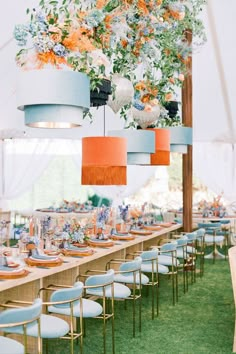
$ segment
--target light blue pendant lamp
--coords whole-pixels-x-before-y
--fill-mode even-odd
[[[166,127],[170,132],[170,151],[179,153],[186,154],[188,145],[192,145],[192,128],[190,127],[176,126],[172,127]]]
[[[108,131],[108,135],[111,136],[122,137],[127,139],[127,165],[150,165],[150,154],[155,153],[155,134],[153,131],[129,129],[125,129],[123,130]]]
[[[90,85],[89,78],[85,74],[73,71],[53,70],[46,70],[37,70],[27,71],[19,73],[17,92],[17,108],[25,112],[25,125],[37,128],[71,128],[81,126],[83,121],[83,112],[89,109],[90,105]]]

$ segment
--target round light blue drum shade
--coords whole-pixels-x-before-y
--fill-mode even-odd
[[[150,154],[155,152],[155,134],[153,131],[141,130],[127,130],[122,130],[109,131],[108,136],[114,136],[123,137],[127,138],[127,165],[150,165]]]
[[[20,72],[18,79],[17,94],[18,110],[25,110],[25,124],[31,127],[46,128],[70,128],[80,126],[82,125],[83,117],[83,112],[90,108],[90,85],[89,78],[85,74],[71,71],[53,70],[33,70],[35,71]]]
[[[177,127],[167,127],[168,130],[170,130],[170,151],[173,152],[183,153],[187,153],[187,145],[192,145],[192,129],[193,128],[189,127],[175,126]]]

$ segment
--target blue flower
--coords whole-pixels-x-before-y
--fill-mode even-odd
[[[35,17],[38,22],[45,22],[46,21],[45,14],[44,14],[40,11],[36,13]]]
[[[25,46],[27,42],[27,38],[29,33],[29,27],[25,25],[16,25],[14,29],[14,30],[13,34],[15,39],[17,40],[17,44],[20,46]]]
[[[86,21],[89,26],[92,27],[96,27],[102,22],[105,17],[104,13],[100,10],[96,9],[92,11],[91,11],[89,15],[86,17]]]
[[[39,35],[33,38],[33,42],[35,49],[39,52],[44,52],[42,53],[49,52],[52,48],[53,50],[54,45],[54,41],[53,41],[47,37]]]
[[[66,49],[63,45],[59,44],[56,44],[53,48],[54,53],[59,56],[61,57],[65,57],[67,53]]]
[[[143,111],[145,107],[145,105],[139,100],[134,100],[133,105],[137,110]]]

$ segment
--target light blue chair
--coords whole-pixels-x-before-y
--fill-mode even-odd
[[[116,290],[116,297],[122,299],[126,297],[130,296],[130,289],[122,284],[114,284],[114,270],[111,269],[106,272],[102,272],[97,270],[91,270],[86,273],[103,273],[101,274],[92,275],[86,274],[81,274],[77,276],[76,280],[83,278],[85,278],[85,283],[84,288],[85,292],[85,296],[88,301],[90,297],[98,299],[102,299],[102,313],[93,318],[103,319],[103,353],[106,354],[106,324],[107,320],[111,319],[112,331],[112,353],[115,353],[114,325],[114,300],[115,288]],[[111,300],[111,306],[110,311],[107,302],[108,299]]]
[[[146,285],[149,281],[149,278],[145,275],[141,273],[141,269],[142,257],[137,257],[133,260],[119,259],[115,259],[108,262],[106,266],[107,269],[119,265],[119,270],[115,271],[114,280],[116,282],[125,284],[131,286],[132,294],[125,300],[133,300],[133,337],[135,337],[135,329],[136,319],[135,321],[136,313],[136,301],[139,301],[139,330],[141,333],[141,309],[142,305],[141,300],[142,295],[141,293],[142,285]]]
[[[41,344],[41,339],[48,339],[59,338],[63,337],[68,334],[70,329],[68,323],[64,320],[57,317],[51,315],[41,314],[39,320],[30,322],[24,326],[23,325],[15,327],[9,328],[4,328],[6,333],[18,334],[38,338],[38,353],[40,354],[42,353]],[[6,307],[18,307],[15,311],[18,310],[19,312],[19,319],[24,319],[24,313],[28,312],[33,315],[38,312],[42,305],[42,300],[38,298],[35,300],[33,305],[29,302],[24,301],[12,300],[5,304],[1,304],[1,306]],[[0,314],[0,325],[1,323],[1,318],[5,311]],[[9,316],[7,316],[7,321],[9,321]],[[18,308],[20,306],[28,306],[24,307]],[[32,306],[33,308],[33,312],[31,312]],[[31,318],[35,318],[32,315]]]
[[[172,294],[173,304],[174,306],[177,301],[178,303],[178,268],[179,262],[177,258],[177,242],[175,241],[173,242],[169,242],[165,243],[158,247],[159,249],[159,254],[161,254],[157,257],[160,257],[160,255],[166,255],[170,257],[171,257],[171,264],[168,268],[168,272],[163,274],[166,275],[171,276],[172,282]]]
[[[1,336],[0,337],[0,354],[26,354],[25,350],[23,345],[15,340]],[[0,329],[1,331],[1,327],[0,325]]]
[[[169,271],[168,267],[164,265],[158,264],[158,249],[154,249],[152,250],[144,251],[139,254],[142,260],[141,269],[142,273],[143,272],[151,275],[151,280],[149,277],[149,281],[146,285],[152,288],[152,319],[154,319],[155,307],[155,290],[156,292],[156,313],[158,317],[159,311],[159,274],[167,274]]]
[[[183,276],[183,291],[185,294],[188,290],[188,266],[187,262],[188,256],[187,250],[188,242],[188,238],[184,236],[183,236],[180,238],[176,239],[177,247],[176,254],[179,261],[179,264],[177,264],[178,268],[178,270],[182,270]]]
[[[83,282],[76,282],[73,287],[68,287],[61,285],[56,285],[52,284],[45,288],[41,288],[39,291],[39,297],[43,293],[51,293],[49,300],[42,303],[46,306],[48,313],[63,315],[69,317],[70,331],[68,335],[61,337],[67,339],[69,338],[71,343],[71,353],[74,354],[74,340],[80,338],[80,342],[81,352],[83,351],[83,307],[87,307],[82,299],[83,287]],[[74,331],[74,317],[78,318],[80,319],[79,324],[77,321],[77,327]],[[88,303],[90,307],[89,311],[92,312],[94,305],[92,301]],[[96,304],[99,309],[100,309],[100,305]],[[96,317],[97,312],[95,312]]]
[[[223,258],[227,259],[226,258],[226,251],[224,256],[218,251],[217,246],[225,246],[226,242],[225,234],[221,229],[221,223],[219,222],[214,222],[210,223],[198,223],[198,228],[204,228],[205,230],[205,245],[208,246],[212,245],[213,247],[213,251],[209,254],[204,257],[207,259],[213,259],[213,263],[215,263],[216,258],[222,259]]]
[[[197,250],[196,255],[197,253],[197,258],[199,258],[200,266],[200,278],[202,278],[204,274],[204,270],[205,248],[205,229],[203,228],[201,228],[196,230],[197,236]]]
[[[32,305],[22,308],[11,308],[4,310],[0,314],[0,329],[5,333],[19,333],[23,335],[24,346],[16,341],[12,339],[0,336],[0,353],[5,354],[16,354],[27,353],[27,342],[28,328],[33,326],[35,329],[35,335],[38,339],[38,345],[37,350],[38,354],[42,353],[41,347],[40,334],[40,319],[42,308],[42,299],[36,299]],[[7,304],[0,304],[4,308],[11,307],[11,305]]]
[[[188,271],[190,270],[191,272],[191,282],[192,284],[196,282],[196,270],[197,252],[197,236],[198,238],[197,232],[192,232],[190,233],[186,233],[185,236],[187,237],[188,241],[188,246],[187,251],[188,255],[187,262],[186,266]]]

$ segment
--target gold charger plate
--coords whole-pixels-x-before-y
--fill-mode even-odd
[[[113,240],[128,240],[126,241],[130,240],[134,240],[135,238],[135,236],[131,234],[132,235],[128,234],[126,235],[110,235],[109,237]]]
[[[152,231],[141,229],[143,230],[130,230],[130,233],[136,235],[140,235],[145,236],[152,235]]]
[[[38,266],[53,267],[60,266],[63,262],[64,261],[60,258],[58,258],[54,260],[43,260],[37,259],[27,258],[26,257],[25,262],[28,266]]]
[[[77,250],[67,249],[63,249],[62,252],[64,256],[89,256],[93,254],[94,254],[94,250],[90,249],[85,251],[86,250]]]
[[[161,230],[163,228],[159,225],[145,225],[144,224],[143,229],[157,231],[157,230]]]
[[[24,277],[28,275],[29,273],[29,271],[25,269],[20,269],[18,272],[17,270],[13,272],[9,271],[3,272],[5,271],[0,271],[0,279],[16,279]]]
[[[91,238],[88,242],[89,246],[94,247],[99,247],[103,248],[103,247],[105,248],[110,247],[114,245],[114,242],[109,240],[104,241],[102,240],[91,240]]]

